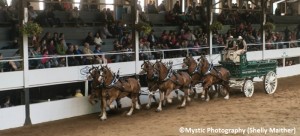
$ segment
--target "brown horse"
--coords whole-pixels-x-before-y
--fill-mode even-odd
[[[184,72],[174,73],[171,68],[168,68],[163,62],[159,61],[157,61],[154,65],[154,74],[158,76],[158,85],[160,94],[160,98],[159,105],[156,111],[161,111],[162,109],[162,105],[163,101],[167,100],[170,104],[172,101],[172,99],[168,97],[173,90],[179,89],[184,92],[184,97],[182,103],[178,108],[180,108],[185,107],[186,103],[186,102],[189,98],[188,97],[189,92],[191,88],[191,79],[188,73]]]
[[[194,89],[194,98],[198,98],[198,95],[196,89],[197,88],[196,85],[202,83],[203,78],[204,77],[200,75],[198,71],[199,70],[198,66],[198,62],[191,56],[186,56],[183,60],[183,67],[188,67],[187,71],[190,75],[192,79],[192,84],[191,84]],[[218,95],[217,91],[213,91],[212,95],[213,94],[216,98]],[[203,98],[204,100],[205,94],[203,90],[201,93],[201,98]],[[217,90],[218,90],[219,87],[216,85],[214,85],[214,89]],[[213,90],[212,88],[209,89]]]
[[[191,86],[194,87],[196,87],[194,86],[202,82],[202,78],[198,73],[197,75],[198,71],[198,65],[195,59],[191,56],[186,56],[183,60],[183,67],[187,67],[186,66],[188,67],[187,71],[189,75],[190,75],[192,79]],[[195,89],[194,91],[194,98],[198,98],[198,95]],[[204,94],[203,91],[201,97],[202,95],[204,99]]]
[[[146,72],[146,78],[149,92],[148,105],[147,103],[146,107],[148,110],[151,106],[151,96],[156,102],[156,99],[154,95],[155,93],[158,89],[157,78],[154,74],[154,70],[153,63],[152,63],[148,60],[149,61],[144,61],[144,62],[141,66],[141,70],[140,74],[145,74]]]
[[[211,86],[216,84],[221,85],[226,89],[225,95],[224,99],[229,99],[229,92],[230,88],[229,84],[230,72],[226,69],[222,67],[218,70],[217,69],[213,67],[213,65],[208,62],[207,58],[203,55],[198,59],[199,61],[198,68],[199,66],[198,74],[201,76],[203,76],[202,83],[203,81],[203,88],[205,92],[205,95],[206,101],[209,101],[210,97],[209,99],[208,91]]]
[[[126,115],[131,116],[133,112],[134,108],[139,109],[140,109],[139,100],[139,95],[141,88],[140,84],[138,80],[134,78],[119,79],[117,75],[112,72],[107,66],[101,66],[100,71],[100,75],[99,79],[100,85],[102,89],[101,94],[101,99],[102,105],[101,109],[103,113],[102,112],[101,120],[103,120],[107,119],[106,110],[108,104],[112,109],[115,106],[111,103],[115,100],[119,98],[119,99],[127,96],[132,99],[132,103],[130,111]],[[109,100],[107,104],[107,99]]]
[[[100,76],[100,71],[99,67],[95,67],[93,65],[91,69],[89,69],[89,74],[87,78],[88,80],[92,80],[91,87],[91,95],[90,93],[88,101],[93,105],[95,105],[101,97],[99,96],[101,96],[102,88],[100,85],[101,84],[99,80]],[[116,98],[117,107],[120,108],[121,108],[120,98],[118,98],[117,100]],[[102,101],[100,104],[100,110],[102,107]],[[100,112],[99,117],[103,116],[102,115],[102,112]]]

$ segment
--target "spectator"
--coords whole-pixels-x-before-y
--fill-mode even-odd
[[[80,50],[78,45],[75,45],[74,48],[74,55],[79,55],[83,54],[81,50]],[[80,56],[76,56],[75,59],[81,64],[83,64],[83,59],[82,58],[84,57]]]
[[[80,89],[77,89],[74,96],[77,97],[83,97],[83,94],[82,94]]]
[[[62,0],[63,8],[65,11],[70,11],[72,8],[72,4],[70,0]]]
[[[7,9],[5,11],[5,15],[6,21],[13,23],[11,24],[13,25],[18,23],[18,15],[14,7],[12,6],[10,6],[4,9]]]
[[[31,51],[31,56],[33,58],[41,58],[42,57],[41,48],[42,47],[35,47],[35,50],[32,51],[33,50],[29,50]],[[32,59],[34,60],[30,60],[29,63],[30,67],[35,68],[41,68],[41,60],[37,59]]]
[[[66,48],[64,46],[64,40],[62,39],[61,38],[59,42],[56,46],[56,51],[58,55],[65,55],[66,51]]]
[[[90,9],[93,10],[97,10],[98,8],[98,4],[96,0],[92,0],[90,5]]]
[[[58,40],[63,40],[64,47],[67,48],[68,48],[65,37],[65,34],[64,33],[60,33],[58,37]]]
[[[121,52],[124,48],[123,49],[123,45],[120,44],[118,40],[115,40],[114,43],[114,51],[119,52]],[[121,54],[115,54],[114,58],[115,56],[115,62],[120,62],[121,60]]]
[[[84,53],[82,54],[87,54],[88,56],[83,57],[85,58],[85,63],[83,64],[90,65],[88,64],[93,64],[93,62],[94,60],[92,55],[89,54],[93,54],[93,53],[90,49],[89,43],[84,43],[84,47],[82,52]]]
[[[36,10],[35,12],[32,6],[29,6],[28,11],[28,15],[29,19],[28,17],[29,21],[36,21],[38,14],[37,15]]]
[[[2,104],[1,107],[4,108],[13,106],[13,104],[11,102],[10,96],[6,96],[5,101],[6,102]]]
[[[98,32],[95,34],[94,41],[95,45],[102,45],[103,43],[102,39],[101,38],[99,33]]]
[[[42,67],[43,68],[50,68],[51,66],[50,58],[48,58],[49,56],[48,50],[46,49],[44,49],[42,55],[43,53],[41,61]]]
[[[59,18],[55,17],[55,15],[52,8],[48,8],[50,9],[46,9],[45,18],[46,18],[45,21],[47,26],[54,27],[61,25],[61,22]]]
[[[51,40],[49,44],[46,44],[46,49],[47,49],[49,54],[52,55],[56,54],[57,49],[56,51],[56,45],[55,45],[53,40]]]
[[[81,23],[83,26],[84,23],[82,19],[80,17],[80,13],[77,7],[74,7],[73,11],[72,9],[70,15],[70,20],[76,23],[74,24],[78,27],[79,27]]]
[[[95,45],[95,44],[92,32],[88,32],[88,34],[84,41],[85,42],[90,44],[88,45]]]
[[[104,25],[104,26],[100,28],[100,34],[102,39],[106,39],[113,36],[112,35],[110,32],[109,32],[107,24]]]
[[[165,2],[163,0],[160,5],[158,7],[158,12],[161,13],[165,13],[166,11]]]
[[[101,50],[101,46],[100,45],[96,45],[95,50],[92,52],[95,54],[100,54],[95,56],[95,57],[98,62],[96,63],[103,64],[107,64],[107,60],[104,55],[102,51]]]
[[[79,61],[77,60],[75,56],[71,56],[69,57],[68,58],[68,65],[71,66],[75,66],[79,65]],[[74,55],[75,54],[74,51],[74,45],[70,44],[68,47],[68,50],[66,52],[67,55]]]
[[[176,4],[175,2],[173,9],[173,13],[177,15],[177,14],[181,14],[181,7],[178,0],[177,2],[176,0]]]
[[[108,23],[110,24],[114,22],[114,18],[113,13],[110,9],[111,8],[107,8],[106,10],[107,22]]]
[[[232,55],[234,51],[236,51],[237,46],[236,48],[236,43],[233,39],[233,36],[229,36],[227,41],[226,44],[225,48],[224,49],[225,51],[224,56],[224,60],[232,60],[231,55],[231,53]]]

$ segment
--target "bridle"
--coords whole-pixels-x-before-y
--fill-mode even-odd
[[[144,61],[144,62],[141,66],[142,71],[146,71],[144,72],[147,73],[147,79],[150,80],[154,80],[156,77],[154,71],[155,67],[154,69],[154,64],[153,64],[149,61]],[[152,70],[152,73],[150,73],[150,70]],[[150,76],[151,77],[148,76],[149,74]]]
[[[187,65],[189,67],[190,67],[192,62],[191,63],[191,59],[194,59],[191,57],[186,57],[185,59],[184,57],[183,63]],[[198,71],[199,65],[195,62],[196,63],[196,67],[194,69],[192,73],[189,73],[192,75],[198,72],[199,70]]]

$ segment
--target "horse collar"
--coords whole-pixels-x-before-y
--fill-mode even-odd
[[[212,69],[213,69],[213,63],[211,63],[209,69],[208,70],[204,75],[210,74]]]
[[[169,79],[171,77],[172,73],[172,69],[170,69],[169,68],[168,73],[166,77],[163,81],[165,81]]]
[[[115,74],[114,78],[108,86],[109,88],[113,86],[114,86],[115,83],[118,82],[119,79],[118,79],[116,75]]]

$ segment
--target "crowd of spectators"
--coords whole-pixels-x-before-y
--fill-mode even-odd
[[[131,36],[131,32],[127,30],[122,21],[115,21],[113,13],[110,9],[104,9],[99,12],[100,18],[106,22],[95,35],[90,31],[82,42],[78,43],[67,43],[63,33],[52,33],[47,32],[43,37],[36,36],[32,37],[31,44],[33,48],[30,51],[30,58],[36,58],[30,61],[31,68],[45,68],[54,67],[83,65],[88,64],[118,62],[129,61],[134,60],[134,55],[128,52],[135,51],[132,46],[133,40]],[[205,22],[207,18],[204,5],[194,3],[188,6],[184,12],[182,12],[178,0],[171,11],[166,11],[164,0],[157,8],[153,0],[150,2],[144,10],[148,13],[166,13],[166,21],[170,21],[175,24],[179,25],[178,29],[166,31],[166,30],[159,34],[153,30],[149,35],[144,34],[140,35],[139,43],[140,49],[140,59],[158,59],[162,57],[162,52],[157,52],[159,50],[176,49],[173,51],[164,51],[164,58],[177,57],[181,57],[187,55],[187,51],[181,51],[179,49],[188,48],[192,49],[185,49],[192,55],[209,54],[209,49],[207,43],[208,41],[207,28],[204,23],[197,28],[192,28],[188,25],[193,25],[197,22]],[[258,44],[254,46],[248,46],[248,50],[259,50],[262,48],[261,44],[261,36],[260,31],[256,28],[252,27],[252,24],[258,23],[259,19],[258,13],[259,5],[253,11],[249,10],[238,10],[237,5],[233,5],[231,12],[225,8],[218,17],[218,20],[225,25],[230,24],[231,28],[225,33],[214,32],[212,39],[213,49],[213,53],[218,53],[222,51],[230,35],[236,39],[239,35],[244,39],[247,44]],[[29,11],[29,20],[36,21],[47,26],[56,26],[61,24],[60,20],[54,16],[53,10],[60,10],[70,12],[70,19],[78,26],[84,25],[85,21],[80,18],[80,13],[77,7],[74,7],[66,0],[59,3],[48,3],[44,12],[38,14],[28,3]],[[296,39],[300,39],[300,25],[298,30],[289,30],[288,28],[283,32],[268,32],[266,36],[266,49],[280,48],[297,47]],[[114,38],[113,47],[113,52],[126,52],[121,54],[116,54],[108,56],[103,55],[101,48],[105,43],[102,39]],[[56,58],[52,55],[64,56],[65,55],[79,55],[81,54],[93,54],[95,55],[82,57],[78,56]],[[85,5],[81,5],[81,10],[97,9],[97,6]],[[289,41],[289,43],[281,43],[279,42]],[[10,11],[12,7],[8,7],[7,10]],[[93,51],[90,46],[95,47]],[[155,50],[156,52],[149,52]]]

